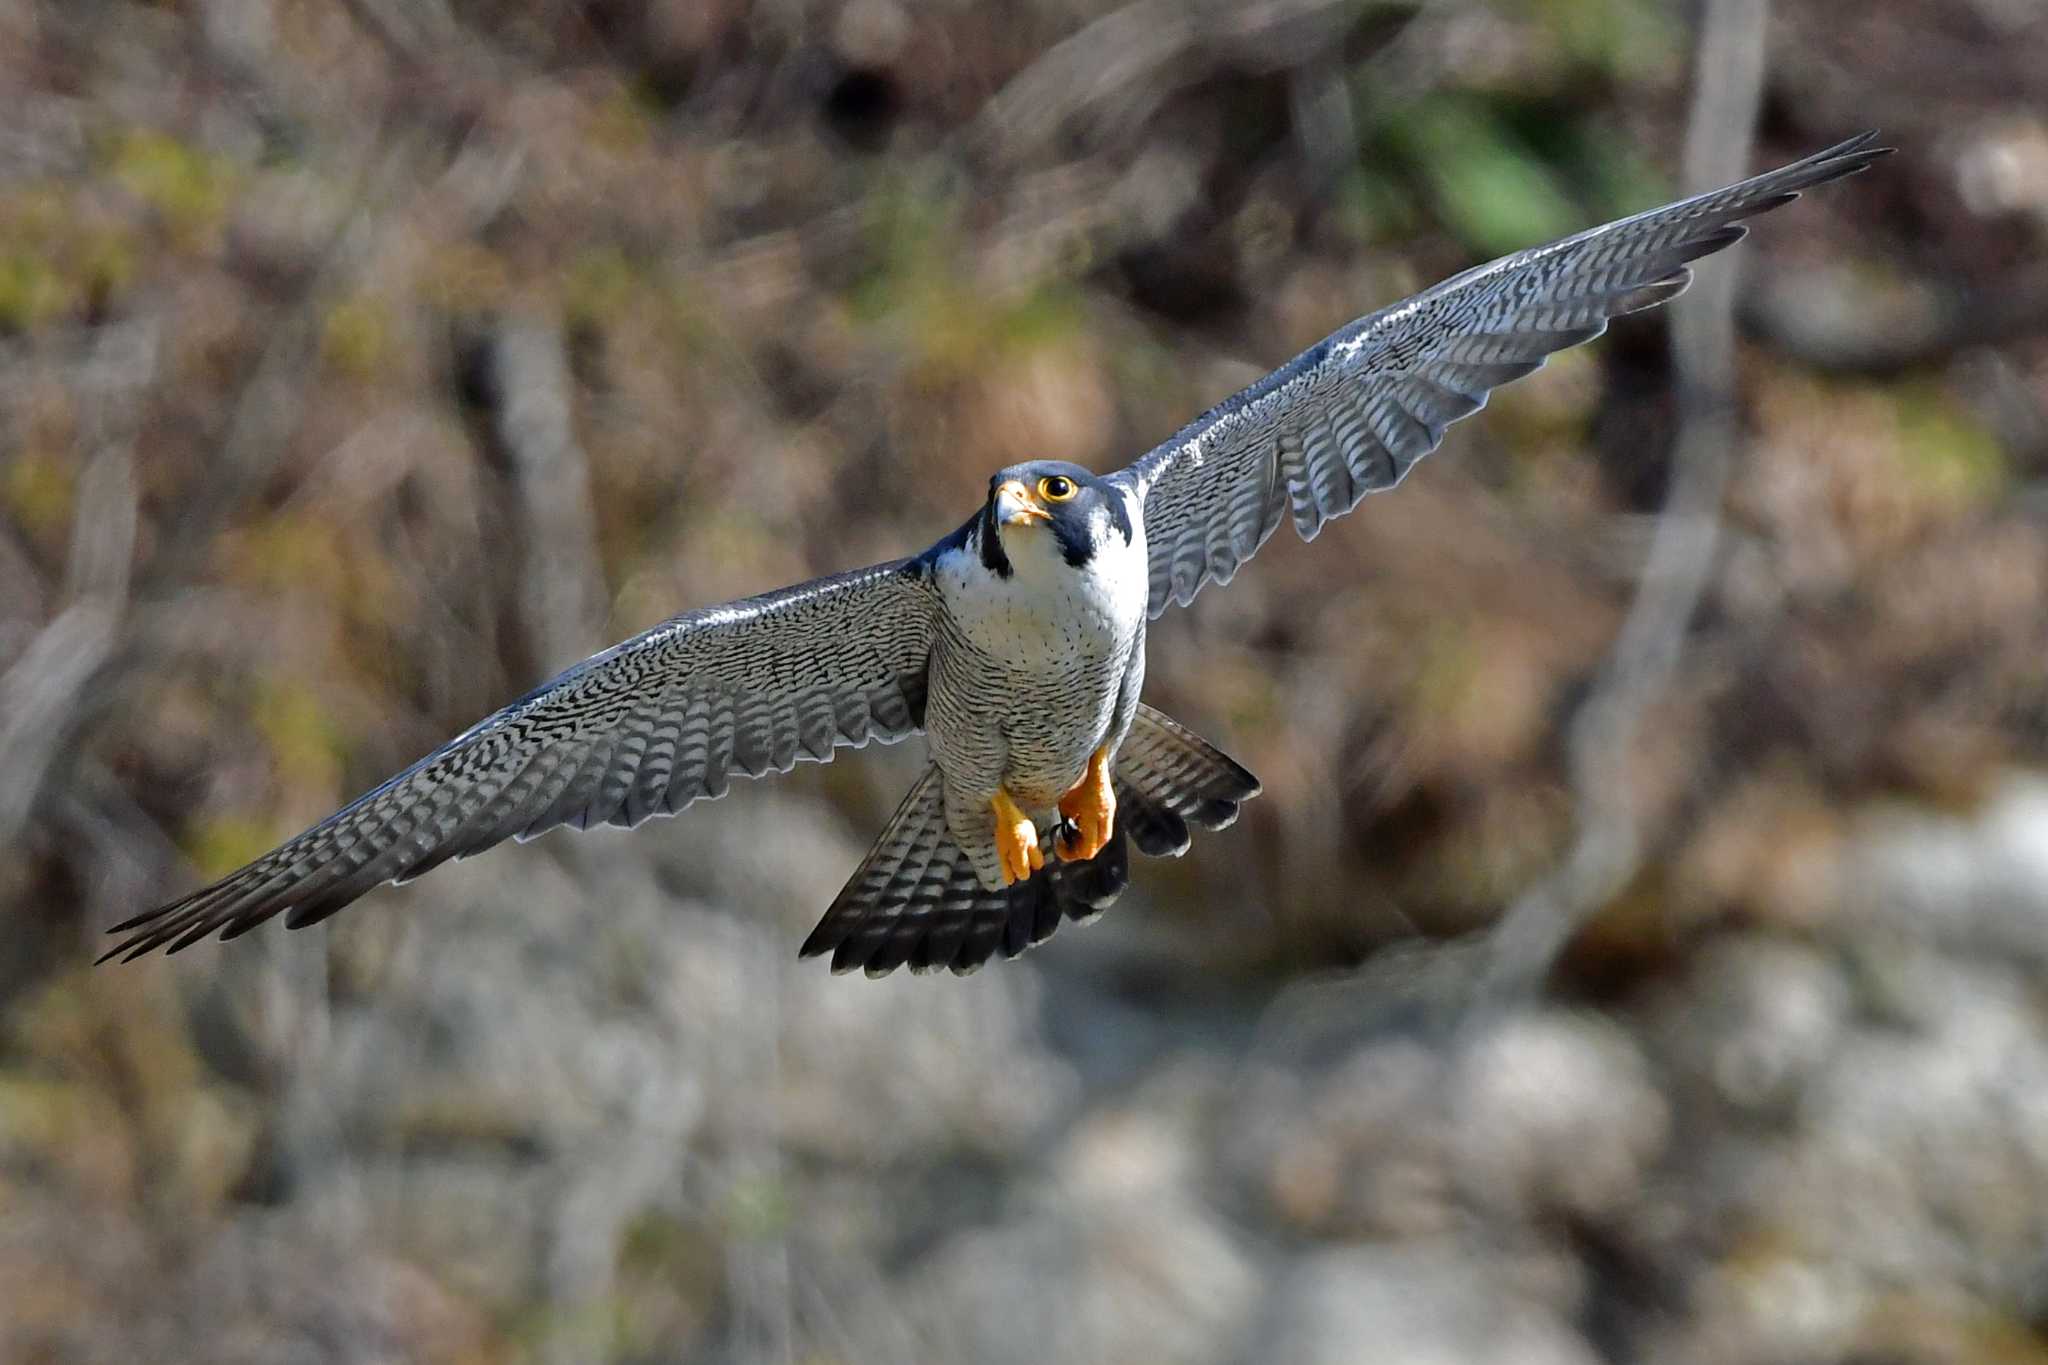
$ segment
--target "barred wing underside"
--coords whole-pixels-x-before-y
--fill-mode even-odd
[[[1788,203],[1802,190],[1861,170],[1891,149],[1874,146],[1873,131],[1776,170],[1477,267],[1346,327],[1197,420],[1115,476],[1142,497],[1150,557],[1150,616],[1189,602],[1207,581],[1228,582],[1290,513],[1300,537],[1312,540],[1327,519],[1346,514],[1367,494],[1391,488],[1442,439],[1446,426],[1482,408],[1492,389],[1534,371],[1549,354],[1599,336],[1613,317],[1669,301],[1692,281],[1686,263],[1734,244],[1747,233],[1739,221]]]
[[[827,761],[839,747],[899,739],[922,728],[931,619],[936,604],[927,580],[901,561],[838,575],[732,604],[686,613],[588,659],[481,722],[336,814],[220,881],[113,928],[125,937],[103,957],[132,959],[163,946],[174,952],[218,931],[230,939],[285,911],[289,928],[317,922],[383,882],[411,880],[443,862],[566,824],[580,829],[601,823],[627,827],[725,793],[730,775],[788,771],[798,760]]]

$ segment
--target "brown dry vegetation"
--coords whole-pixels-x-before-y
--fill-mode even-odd
[[[1279,536],[1241,579],[1155,627],[1148,697],[1236,752],[1267,786],[1238,827],[1156,865],[1106,921],[968,981],[842,980],[786,960],[914,769],[914,753],[854,755],[629,835],[555,836],[376,894],[328,929],[89,971],[101,927],[261,852],[561,665],[676,611],[919,548],[959,522],[999,463],[1050,455],[1113,468],[1341,322],[1466,264],[1669,196],[1687,136],[1696,18],[1646,0],[1198,3],[623,0],[0,0],[0,1012],[0,1360],[2041,1360],[2048,1027],[2032,974],[2048,954],[2048,578],[2048,29],[2029,0],[1783,1],[1772,11],[1753,169],[1878,125],[1902,155],[1769,217],[1738,252],[1737,414],[1717,535],[1677,661],[1588,793],[1574,739],[1637,597],[1686,419],[1659,313],[1497,395],[1405,484],[1305,546]],[[1534,999],[1465,1015],[1468,946],[1419,947],[1491,924],[1582,849],[1590,811],[1617,812],[1629,846]]]

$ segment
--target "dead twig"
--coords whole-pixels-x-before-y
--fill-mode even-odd
[[[125,443],[102,452],[87,467],[81,485],[71,550],[67,604],[0,678],[0,769],[8,778],[0,787],[0,850],[12,846],[29,819],[45,779],[77,729],[82,697],[114,651],[127,602],[128,570],[135,540],[136,497],[131,448]]]
[[[607,611],[588,461],[572,427],[574,386],[561,327],[549,318],[516,317],[499,320],[480,344],[477,360],[489,414],[488,441],[506,472],[515,506],[515,524],[520,553],[517,587],[518,616],[536,669],[548,673],[595,652]]]
[[[1264,0],[1250,4],[1221,0],[1190,4],[1182,0],[1137,0],[1092,22],[1053,47],[1010,80],[988,103],[973,128],[972,141],[1006,162],[1022,159],[1084,118],[1097,129],[1134,129],[1171,96],[1221,67],[1255,70],[1311,70],[1338,51],[1357,14],[1344,0]]]

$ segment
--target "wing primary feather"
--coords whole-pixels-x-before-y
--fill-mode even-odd
[[[1348,511],[1362,493],[1391,487],[1441,440],[1448,426],[1482,407],[1491,389],[1535,370],[1550,353],[1596,338],[1613,317],[1668,301],[1688,287],[1688,262],[1727,248],[1745,236],[1743,221],[1791,202],[1805,189],[1861,171],[1889,151],[1868,132],[1775,170],[1469,269],[1412,298],[1353,322],[1199,418],[1113,477],[1141,497],[1152,563],[1150,615],[1192,600],[1206,582],[1228,581],[1257,547],[1245,547],[1238,511],[1275,475],[1281,488],[1265,496],[1268,526],[1256,539],[1261,544],[1288,508],[1301,539],[1312,539],[1329,519]],[[1314,422],[1324,417],[1335,425],[1342,462],[1323,461]],[[1344,423],[1362,420],[1383,451],[1353,444]]]
[[[711,750],[711,730],[713,721],[708,698],[700,691],[685,693],[682,700],[683,714],[677,752],[677,763],[662,799],[663,809],[670,814],[680,813],[703,794],[702,781]]]
[[[653,730],[659,719],[658,698],[649,698],[628,711],[616,725],[617,745],[612,762],[599,779],[588,823],[630,828],[640,822],[627,810],[649,752]]]
[[[672,700],[665,698],[663,706],[656,709],[650,717],[647,741],[638,766],[620,808],[620,823],[629,828],[636,826],[652,816],[663,813],[666,795],[673,772],[681,728],[680,719],[673,713]]]
[[[712,693],[710,703],[712,726],[700,786],[700,796],[709,799],[720,799],[729,791],[730,772],[735,760],[737,718],[730,695],[721,689]]]
[[[1681,266],[1670,275],[1631,290],[1615,297],[1613,311],[1617,316],[1635,313],[1664,303],[1685,292],[1692,284],[1695,275],[1689,267]]]

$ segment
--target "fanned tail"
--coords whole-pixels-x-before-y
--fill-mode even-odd
[[[1109,843],[1091,861],[1066,863],[1053,856],[1054,828],[1041,832],[1046,866],[1030,878],[993,892],[983,887],[946,826],[939,771],[931,766],[913,786],[875,844],[799,951],[803,958],[830,954],[834,973],[861,969],[876,978],[907,964],[915,973],[944,969],[965,975],[995,956],[1013,957],[1048,937],[1066,920],[1086,923],[1110,906],[1128,883],[1130,846],[1152,856],[1179,856],[1190,844],[1190,825],[1220,830],[1234,821],[1241,803],[1259,793],[1259,783],[1247,770],[1158,711],[1141,705],[1112,770],[1119,810]]]
[[[1242,803],[1261,794],[1259,779],[1214,746],[1159,711],[1141,704],[1132,727],[1117,755],[1113,775],[1118,801],[1118,820],[1140,852],[1152,856],[1180,856],[1190,846],[1189,825],[1212,831],[1224,830],[1236,821]]]

